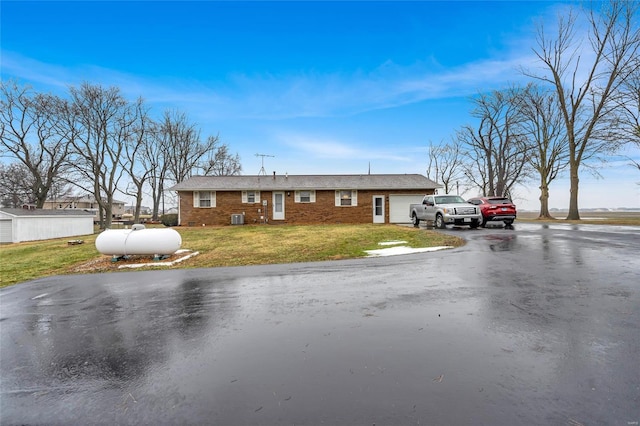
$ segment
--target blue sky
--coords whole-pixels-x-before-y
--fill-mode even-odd
[[[265,158],[265,170],[292,174],[367,173],[370,165],[372,173],[426,173],[428,144],[449,140],[462,125],[471,123],[469,96],[525,81],[517,67],[537,67],[531,48],[535,42],[535,25],[540,22],[552,23],[567,3],[518,1],[328,2],[245,2],[98,1],[1,1],[1,78],[16,78],[40,91],[64,94],[68,87],[85,81],[119,87],[130,100],[142,96],[158,117],[167,108],[183,110],[202,130],[202,137],[216,135],[242,158],[243,174],[257,174],[262,164],[256,153],[275,156]],[[600,170],[605,179],[597,179],[584,172],[581,178],[580,207],[621,206],[640,208],[640,174],[617,160]],[[565,176],[552,187],[551,207],[568,207],[568,180]],[[536,182],[517,190],[516,202],[523,208],[537,208]]]

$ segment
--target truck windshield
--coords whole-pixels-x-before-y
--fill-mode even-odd
[[[463,203],[467,203],[466,202],[462,197],[455,195],[449,195],[445,196],[439,196],[435,197],[436,203],[441,204]]]

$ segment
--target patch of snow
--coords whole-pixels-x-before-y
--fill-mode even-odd
[[[385,242],[379,242],[378,245],[386,246],[390,245],[394,245],[405,244],[408,242],[406,241],[387,241]]]
[[[453,248],[452,246],[441,246],[435,247],[417,248],[413,248],[406,246],[397,246],[383,249],[373,250],[367,250],[364,252],[368,253],[368,257],[376,257],[398,255],[417,253],[425,252],[429,252]]]
[[[177,259],[173,261],[167,262],[157,262],[137,264],[122,265],[118,266],[118,269],[129,268],[151,267],[160,266],[172,266],[183,261],[195,256],[199,254],[199,252],[191,252],[191,253]],[[190,250],[181,249],[175,252],[180,253],[190,252]]]

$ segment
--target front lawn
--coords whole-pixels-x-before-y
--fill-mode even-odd
[[[182,248],[200,252],[200,254],[170,268],[194,268],[301,262],[343,259],[362,257],[366,255],[365,250],[378,249],[378,242],[403,240],[411,247],[458,246],[464,243],[461,239],[433,231],[394,225],[367,225],[331,225],[297,226],[279,225],[208,227],[176,227],[182,238]],[[92,268],[80,267],[102,259],[111,259],[97,252],[94,244],[97,234],[87,236],[11,244],[0,246],[0,287],[46,276],[90,272]],[[81,239],[85,243],[77,245],[69,245],[68,240]]]

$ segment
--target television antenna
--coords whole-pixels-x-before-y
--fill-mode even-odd
[[[264,167],[264,158],[266,157],[270,157],[274,158],[276,156],[272,155],[264,154],[260,154],[256,153],[255,156],[257,157],[261,157],[262,166],[258,175],[262,175],[266,176],[266,171]]]

